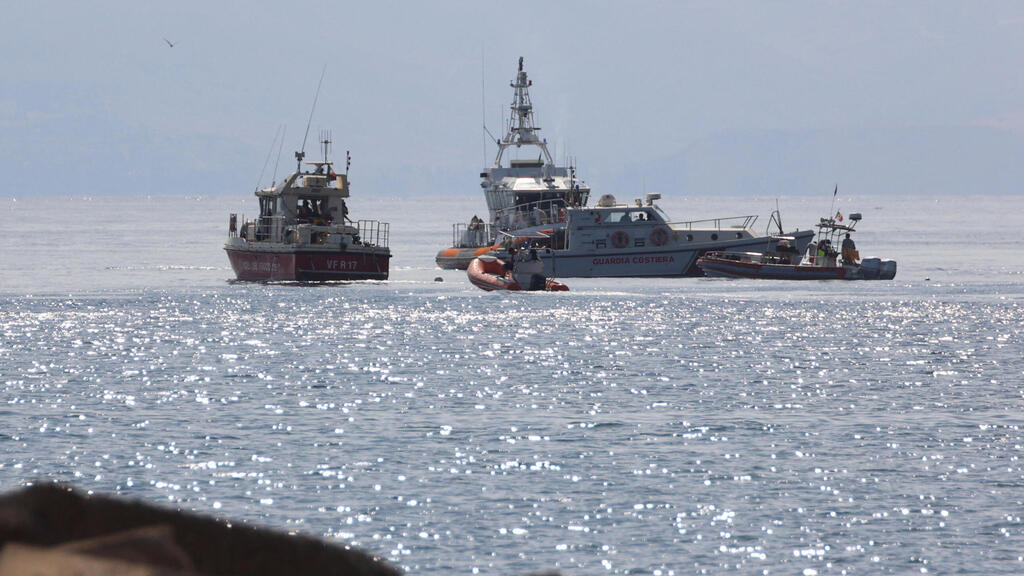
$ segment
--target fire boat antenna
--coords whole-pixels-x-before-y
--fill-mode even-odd
[[[276,187],[276,177],[281,154],[283,150],[283,145],[286,129],[286,125],[282,123],[281,127],[281,138],[279,144],[279,152],[275,163],[274,174],[271,187],[273,188]]]
[[[320,138],[323,151],[324,163],[326,164],[328,161],[329,148],[331,143],[331,134],[329,130],[321,130],[320,134]]]
[[[312,119],[318,100],[319,94],[326,71],[327,65],[325,64],[323,68],[321,76],[319,80],[314,99],[309,116],[301,150],[295,153],[298,167],[297,171],[301,170],[301,163],[305,156],[305,148]]]
[[[259,190],[260,184],[262,183],[262,179],[265,173],[266,168],[269,163],[269,159],[273,152],[273,147],[277,144],[277,140],[281,133],[282,126],[278,126],[277,130],[276,128],[274,139],[273,139],[262,169],[257,183],[256,190]]]
[[[351,164],[351,160],[350,151],[346,150],[346,164],[345,173],[346,177],[348,176],[350,164]]]

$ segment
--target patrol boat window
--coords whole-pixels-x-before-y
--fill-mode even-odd
[[[603,222],[608,223],[628,223],[632,222],[628,211],[608,211],[603,218]]]
[[[655,216],[654,213],[647,210],[615,210],[606,212],[603,218],[603,222],[608,223],[628,223],[652,221],[660,221],[661,219]]]

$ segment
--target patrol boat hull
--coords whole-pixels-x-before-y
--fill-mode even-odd
[[[700,277],[706,275],[697,264],[699,259],[708,252],[726,249],[733,250],[762,249],[765,244],[764,238],[748,238],[729,242],[720,241],[683,247],[678,245],[664,250],[607,250],[599,251],[581,250],[576,252],[569,250],[556,250],[542,256],[546,268],[553,275],[564,278],[571,277]],[[811,239],[810,231],[804,234],[793,232],[801,243],[805,243]]]

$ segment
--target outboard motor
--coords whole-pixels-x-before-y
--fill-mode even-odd
[[[881,262],[879,273],[879,278],[882,279],[889,280],[894,278],[896,273],[897,267],[896,261],[890,260],[886,260]]]
[[[880,274],[881,262],[880,258],[866,258],[861,260],[861,271],[863,278],[869,280],[878,279]]]

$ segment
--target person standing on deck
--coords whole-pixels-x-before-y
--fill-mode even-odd
[[[856,246],[849,233],[846,233],[845,237],[842,243],[842,256],[844,264],[855,264],[857,259]]]

